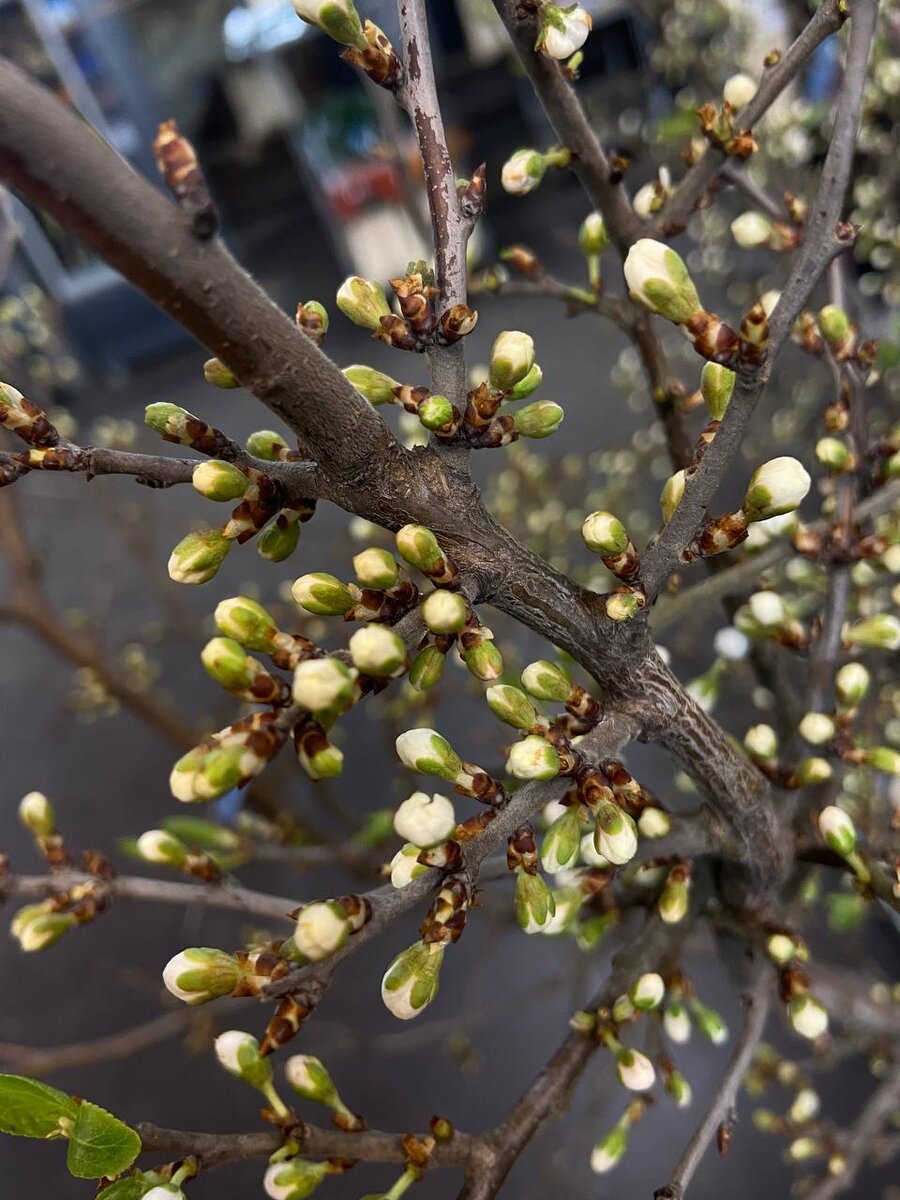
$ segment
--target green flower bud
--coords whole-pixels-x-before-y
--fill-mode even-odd
[[[408,675],[408,683],[417,691],[426,691],[437,684],[441,677],[445,666],[445,656],[435,645],[428,645],[417,653],[410,667]]]
[[[665,811],[655,806],[647,806],[640,813],[637,824],[640,835],[645,838],[654,839],[663,838],[667,836],[671,830],[671,819]]]
[[[55,815],[52,805],[44,793],[33,791],[26,794],[19,803],[18,813],[20,821],[36,838],[47,838],[53,836],[56,832]]]
[[[547,927],[555,914],[556,908],[555,897],[541,875],[518,871],[516,876],[514,904],[517,921],[524,932],[530,934],[540,932]]]
[[[43,911],[42,906],[29,906],[19,912],[11,925],[11,931],[18,941],[22,952],[37,952],[48,948],[57,942],[76,925],[77,921],[73,913],[51,912]],[[24,914],[30,909],[40,908],[42,910],[26,918]]]
[[[611,512],[596,511],[590,514],[584,520],[581,530],[582,538],[589,549],[596,553],[606,556],[611,556],[623,553],[629,545],[629,538],[626,528]]]
[[[657,1008],[662,1002],[665,995],[665,984],[659,973],[651,972],[640,976],[631,987],[629,995],[634,1007],[639,1011],[647,1011]]]
[[[454,634],[460,632],[467,622],[469,615],[468,603],[462,595],[442,589],[436,589],[425,598],[422,605],[422,617],[427,628],[434,634]]]
[[[396,750],[401,760],[409,769],[455,782],[463,770],[461,760],[448,742],[433,729],[420,728],[407,731],[396,739]]]
[[[695,1023],[702,1034],[714,1045],[722,1045],[728,1038],[729,1034],[728,1027],[719,1013],[695,999],[691,1001],[691,1010]]]
[[[543,373],[541,367],[535,362],[528,373],[512,388],[507,391],[506,401],[518,401],[526,398],[534,393],[540,386],[543,380]]]
[[[574,865],[581,845],[581,824],[576,807],[569,807],[551,824],[544,835],[541,846],[541,862],[544,870],[551,874],[556,874],[568,867]]]
[[[624,265],[625,278],[632,299],[652,312],[656,313],[677,324],[681,324],[703,309],[698,294],[683,261],[676,252],[660,242],[645,238],[637,241],[630,249]]]
[[[836,853],[845,856],[854,851],[856,844],[856,831],[852,820],[848,814],[835,805],[828,805],[820,813],[818,819],[819,831],[827,845]]]
[[[399,568],[392,554],[384,549],[371,547],[362,551],[353,558],[354,571],[361,586],[380,590],[393,588],[399,580]]]
[[[402,674],[406,666],[407,658],[406,648],[401,638],[392,630],[382,625],[368,624],[354,633],[349,640],[349,651],[355,667],[362,673],[380,678],[393,678]]]
[[[439,975],[445,947],[438,943],[428,944],[418,941],[396,957],[390,965],[383,979],[381,991],[383,1002],[397,1019],[406,1020],[416,1017],[437,995],[439,984]]]
[[[604,1174],[616,1167],[626,1153],[629,1139],[629,1130],[627,1124],[618,1123],[601,1139],[594,1146],[591,1154],[590,1163],[592,1172],[599,1174]]]
[[[643,606],[642,599],[636,592],[630,590],[614,592],[606,598],[605,605],[606,614],[611,620],[622,621],[632,620],[641,610]]]
[[[290,448],[285,439],[275,431],[267,430],[260,430],[250,434],[246,444],[248,452],[255,457],[268,461],[278,461],[285,452],[289,452]]]
[[[182,868],[187,860],[189,852],[187,847],[178,837],[165,830],[155,829],[146,831],[137,839],[136,848],[141,858],[150,863]]]
[[[302,767],[310,779],[319,780],[339,777],[343,771],[344,756],[342,751],[336,746],[327,741],[323,742],[317,738],[315,742],[315,749],[309,750],[305,742],[301,737],[296,744],[298,759]]]
[[[248,597],[239,596],[221,601],[215,609],[214,618],[217,627],[223,635],[236,641],[246,648],[260,652],[267,652],[271,650],[278,632],[274,620],[265,608],[256,601]]]
[[[543,154],[533,149],[521,149],[514,153],[505,163],[501,171],[501,185],[506,192],[513,195],[525,195],[537,188],[546,170],[546,165]]]
[[[825,713],[817,712],[811,712],[804,715],[798,726],[798,731],[803,739],[812,745],[818,746],[823,745],[835,738],[836,729],[834,720]]]
[[[463,660],[467,668],[474,677],[484,682],[489,682],[500,677],[503,671],[503,661],[501,653],[489,635],[489,631],[482,627],[481,632],[483,636],[479,641],[462,651]]]
[[[249,688],[254,677],[254,660],[247,655],[243,647],[236,641],[230,638],[218,637],[208,642],[201,653],[201,660],[209,675],[226,690],[240,692]]]
[[[900,775],[900,751],[886,746],[867,747],[863,752],[863,760],[869,767],[886,774],[894,776]]]
[[[357,276],[351,276],[346,279],[337,292],[336,299],[339,308],[354,324],[373,331],[379,328],[381,318],[392,314],[382,288],[376,283]]]
[[[321,961],[331,956],[343,945],[350,933],[350,924],[343,906],[336,900],[323,900],[305,905],[298,914],[293,937],[297,949],[309,960],[315,962]]]
[[[547,400],[535,402],[518,411],[515,416],[514,430],[521,436],[536,439],[548,437],[554,433],[564,418],[564,410],[557,403]]]
[[[676,1069],[670,1072],[665,1082],[666,1091],[672,1096],[679,1108],[689,1107],[692,1101],[692,1090],[689,1083],[682,1073]]]
[[[295,703],[314,714],[342,713],[353,704],[356,695],[357,672],[349,668],[336,657],[301,660],[295,669],[292,687],[292,696]]]
[[[183,444],[190,444],[191,438],[186,431],[187,423],[196,419],[191,413],[177,405],[166,402],[157,402],[145,407],[145,422],[148,427],[165,438]]]
[[[859,621],[850,626],[845,635],[846,640],[849,644],[874,649],[897,650],[900,646],[900,619],[888,613],[879,613]]]
[[[490,383],[496,390],[506,392],[524,379],[532,369],[535,359],[534,343],[530,335],[517,331],[506,331],[500,333],[494,341],[491,353],[489,375]]]
[[[358,392],[374,406],[393,403],[395,399],[394,389],[400,387],[400,383],[388,375],[365,365],[355,364],[343,369],[343,374]]]
[[[213,357],[203,363],[203,374],[206,382],[213,386],[223,389],[235,389],[241,386],[240,382],[229,368],[217,358]]]
[[[567,702],[572,692],[572,684],[568,676],[560,666],[546,660],[539,660],[528,665],[522,672],[521,681],[524,688],[535,698],[547,701]]]
[[[268,561],[279,563],[290,557],[296,549],[300,538],[300,525],[299,520],[282,512],[271,518],[262,529],[257,539],[257,550],[261,557]]]
[[[767,245],[772,237],[773,229],[772,223],[763,214],[753,211],[747,211],[740,215],[732,221],[730,226],[733,238],[739,247],[746,249],[753,249]]]
[[[532,728],[538,719],[537,711],[525,693],[514,686],[498,684],[490,687],[486,690],[485,697],[489,707],[495,716],[504,723],[522,731],[526,731]]]
[[[320,1184],[331,1171],[328,1162],[313,1162],[297,1157],[275,1163],[269,1166],[264,1176],[263,1185],[266,1195],[273,1200],[305,1200],[315,1192]]]
[[[393,825],[398,835],[406,841],[424,849],[435,847],[451,838],[456,828],[456,818],[452,801],[443,795],[436,793],[430,796],[423,792],[415,792],[399,806],[394,816]]]
[[[851,332],[851,325],[848,315],[841,309],[834,305],[829,305],[822,308],[818,315],[818,324],[820,331],[827,342],[832,345],[841,345]]]
[[[802,465],[793,457],[783,456],[769,461],[756,469],[751,479],[741,507],[748,521],[758,521],[793,511],[798,507],[808,492],[811,484],[810,477]]]
[[[815,453],[818,462],[829,469],[835,471],[842,471],[848,468],[852,460],[851,452],[847,444],[835,437],[823,437],[816,442]]]
[[[311,1102],[320,1104],[330,1108],[338,1108],[342,1107],[339,1095],[330,1074],[319,1059],[310,1055],[298,1054],[290,1057],[285,1064],[285,1076],[290,1087],[303,1098]]]
[[[707,362],[702,369],[700,390],[711,419],[721,420],[726,411],[732,395],[737,375],[728,368],[712,362]]]
[[[271,1060],[261,1056],[257,1039],[248,1033],[237,1030],[230,1030],[221,1034],[215,1039],[214,1046],[217,1059],[226,1071],[256,1088],[265,1088],[272,1080]]]
[[[163,972],[163,981],[166,988],[174,997],[190,1005],[198,1005],[232,993],[240,981],[242,972],[236,958],[218,949],[205,947],[194,947],[182,951],[169,960]]]
[[[334,576],[323,571],[304,575],[294,581],[291,587],[291,593],[295,602],[305,610],[316,615],[344,615],[354,604],[353,597],[348,587]]]
[[[663,521],[668,523],[671,519],[684,494],[686,474],[684,470],[680,470],[667,479],[660,494],[660,505]]]
[[[860,663],[852,662],[846,664],[837,671],[835,678],[835,689],[840,705],[847,709],[854,709],[863,699],[867,693],[871,683],[871,676],[867,668]]]
[[[451,402],[446,396],[433,395],[423,400],[418,409],[417,414],[422,425],[429,430],[439,430],[448,424],[453,418],[453,407]]]
[[[367,46],[360,19],[352,0],[292,0],[293,9],[301,19],[322,29],[327,35],[340,44],[355,47],[359,50],[365,50]]]
[[[170,788],[174,797],[182,802],[194,802],[215,799],[240,785],[253,771],[248,771],[256,757],[242,745],[198,747],[190,751],[176,762],[170,775]]]
[[[833,769],[826,759],[814,756],[810,756],[802,760],[796,768],[796,775],[801,786],[814,786],[828,781],[833,776]]]
[[[788,1013],[791,1026],[801,1036],[810,1040],[815,1040],[822,1036],[827,1031],[829,1022],[827,1011],[821,1003],[808,993],[800,993],[791,1000]]]
[[[598,805],[595,815],[595,824],[593,840],[595,848],[610,864],[622,865],[630,861],[637,852],[638,842],[637,828],[632,817],[616,804],[607,800]]]
[[[443,557],[435,535],[424,526],[411,524],[403,527],[396,533],[396,544],[401,557],[409,564],[426,573],[439,567]]]
[[[560,769],[560,762],[558,754],[554,746],[543,738],[536,735],[529,735],[512,745],[506,763],[506,772],[515,778],[523,780],[544,780],[556,777]]]
[[[169,577],[176,583],[199,585],[207,582],[214,577],[234,543],[230,539],[224,537],[220,529],[210,529],[189,534],[178,543],[172,552],[167,565]]]
[[[687,881],[679,876],[673,878],[671,871],[660,894],[657,904],[657,909],[662,920],[668,924],[677,924],[687,915],[689,904],[689,889]]]
[[[578,237],[579,248],[585,257],[600,255],[608,242],[608,236],[604,220],[601,214],[595,211],[588,214],[580,226]]]

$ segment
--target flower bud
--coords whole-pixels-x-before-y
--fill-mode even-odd
[[[544,835],[541,846],[541,863],[544,870],[551,874],[555,874],[575,864],[581,845],[581,824],[576,807],[568,807],[551,824]]]
[[[764,590],[752,594],[748,602],[747,608],[752,619],[758,627],[764,630],[775,630],[788,619],[787,609],[781,596],[774,591]]]
[[[359,50],[365,50],[368,44],[363,33],[361,22],[352,0],[291,0],[296,14],[303,20],[318,27],[339,44],[355,47]]]
[[[623,1047],[616,1051],[616,1072],[620,1082],[626,1089],[638,1092],[649,1090],[655,1084],[655,1072],[652,1062],[642,1053],[633,1049]]]
[[[623,553],[629,545],[629,538],[626,528],[611,512],[596,511],[587,516],[582,525],[581,532],[584,542],[591,551],[606,556],[611,556]]]
[[[837,437],[823,437],[816,442],[815,453],[818,462],[823,466],[831,470],[840,472],[846,470],[852,465],[853,457],[848,446]]]
[[[408,675],[408,684],[417,691],[425,691],[436,685],[442,676],[445,664],[445,656],[437,646],[431,644],[426,646],[416,654],[410,667]]]
[[[559,773],[560,763],[556,749],[543,738],[535,735],[530,735],[515,743],[511,748],[506,763],[506,772],[515,778],[526,780],[544,780],[553,778]]]
[[[205,947],[195,947],[183,950],[170,959],[163,971],[163,981],[166,988],[173,996],[189,1005],[198,1005],[232,993],[242,978],[238,961],[232,956],[218,949]]]
[[[791,1122],[798,1125],[803,1124],[814,1119],[818,1115],[820,1108],[820,1101],[817,1093],[812,1087],[804,1087],[798,1091],[789,1109],[788,1116]]]
[[[214,1046],[217,1059],[225,1070],[256,1088],[264,1087],[272,1079],[272,1069],[270,1060],[261,1056],[257,1039],[247,1032],[236,1030],[230,1030],[221,1034],[215,1039]]]
[[[778,751],[778,739],[775,730],[767,724],[759,724],[749,729],[744,738],[744,744],[749,752],[755,757],[764,760],[774,759]]]
[[[43,793],[32,791],[25,795],[19,803],[18,814],[21,822],[33,836],[40,838],[52,837],[56,832],[55,816],[53,808],[49,800]]]
[[[248,478],[244,473],[231,463],[216,459],[210,459],[198,464],[192,475],[192,484],[200,494],[211,500],[223,502],[242,498],[250,485]]]
[[[684,470],[680,470],[667,479],[660,494],[660,507],[663,521],[667,523],[672,517],[683,496],[685,488],[686,475]]]
[[[726,1023],[718,1012],[695,999],[691,1003],[691,1010],[694,1021],[702,1034],[714,1045],[721,1045],[728,1039],[729,1033]]]
[[[784,456],[773,459],[759,467],[752,476],[742,505],[743,512],[747,520],[752,522],[762,520],[795,510],[809,491],[811,483],[810,477],[802,465],[794,457]]]
[[[617,591],[606,597],[605,604],[605,610],[607,615],[611,620],[620,621],[632,620],[643,608],[645,601],[642,593],[629,589]]]
[[[439,567],[443,557],[435,535],[424,526],[411,524],[403,527],[396,533],[396,544],[401,557],[409,564],[426,573]]]
[[[817,712],[809,712],[799,721],[798,730],[801,737],[810,744],[817,746],[826,744],[834,738],[836,731],[834,720],[825,713]]]
[[[383,1002],[395,1017],[402,1020],[412,1019],[434,1000],[439,988],[439,975],[445,948],[444,944],[436,943],[427,944],[418,941],[397,956],[390,965],[383,979],[381,991]]]
[[[37,952],[48,948],[56,943],[76,925],[75,914],[69,913],[44,911],[42,905],[32,905],[18,911],[11,924],[11,933],[18,940],[21,950],[25,952]]]
[[[267,1168],[263,1181],[264,1192],[273,1200],[305,1200],[315,1192],[319,1185],[330,1172],[328,1162],[313,1162],[299,1157],[295,1157],[285,1161],[274,1163]],[[317,0],[292,0],[296,9],[299,3],[312,5]]]
[[[423,400],[419,406],[417,414],[420,422],[427,429],[432,431],[439,430],[448,425],[453,419],[453,405],[447,397],[439,395],[432,395]]]
[[[721,420],[726,411],[732,395],[737,375],[728,368],[713,362],[706,362],[701,372],[700,390],[710,416],[713,420]]]
[[[733,220],[730,227],[733,238],[739,247],[746,249],[758,248],[769,243],[773,230],[772,224],[763,214],[753,211],[747,211]]]
[[[798,946],[794,939],[786,934],[776,933],[769,937],[766,944],[767,952],[774,962],[780,966],[786,966],[796,958],[798,953]]]
[[[506,331],[499,334],[493,344],[490,360],[489,378],[491,386],[500,391],[506,392],[520,382],[527,376],[534,364],[535,358],[534,341],[528,334],[516,331]]]
[[[850,626],[845,635],[846,640],[849,644],[874,649],[897,650],[900,646],[900,619],[888,613],[880,613],[859,621]]]
[[[407,660],[406,648],[401,638],[392,630],[383,625],[368,624],[354,633],[349,640],[348,646],[354,666],[362,673],[379,678],[393,678],[403,673]]]
[[[393,823],[394,829],[401,838],[421,848],[426,849],[440,844],[451,838],[456,828],[456,820],[453,803],[449,798],[437,793],[429,797],[425,792],[415,792],[400,805],[394,816]]]
[[[632,817],[616,804],[609,800],[600,802],[596,813],[593,840],[596,850],[611,864],[622,865],[630,861],[637,852],[638,842],[637,828]]]
[[[191,413],[177,405],[166,402],[157,402],[145,407],[145,422],[148,427],[168,440],[185,444],[190,444],[191,438],[186,431],[187,423],[196,420]]]
[[[391,862],[391,882],[393,887],[399,890],[405,887],[411,882],[425,873],[429,868],[417,861],[422,848],[412,843],[406,843],[394,856]]]
[[[492,639],[492,633],[484,627],[478,629],[479,637],[461,649],[461,656],[469,672],[477,679],[483,682],[491,682],[503,673],[503,663],[502,654]]]
[[[698,294],[683,261],[676,252],[664,244],[652,239],[643,238],[637,241],[630,249],[624,265],[624,271],[630,294],[637,303],[679,325],[702,309]]]
[[[544,3],[538,9],[540,29],[535,45],[535,49],[549,58],[565,61],[578,51],[585,42],[592,27],[592,19],[588,12],[576,4],[571,6],[560,6],[550,3]]]
[[[286,1080],[291,1088],[306,1100],[332,1108],[340,1106],[340,1100],[337,1090],[329,1073],[320,1060],[312,1055],[296,1054],[287,1059],[284,1067]]]
[[[295,747],[299,763],[310,779],[317,780],[336,778],[343,773],[344,753],[336,746],[329,742],[320,726],[315,725],[310,732],[315,736],[304,736],[300,726],[295,732]]]
[[[738,112],[746,106],[757,92],[757,85],[752,78],[745,74],[738,73],[726,80],[723,91],[723,98],[731,107],[734,112]]]
[[[396,397],[394,390],[400,386],[399,382],[386,374],[364,365],[356,364],[343,369],[343,374],[358,392],[374,406],[393,403]]]
[[[436,776],[454,782],[462,771],[462,762],[450,744],[434,730],[426,728],[418,728],[403,733],[396,740],[396,750],[401,760],[409,769]]]
[[[543,931],[548,926],[556,911],[555,897],[542,876],[519,870],[516,874],[514,905],[517,921],[522,930],[528,935]]]
[[[657,1008],[661,1004],[665,994],[665,985],[661,976],[653,971],[640,976],[630,989],[629,996],[637,1011],[648,1011]]]
[[[516,413],[514,420],[514,430],[521,436],[534,439],[541,439],[552,435],[563,420],[564,410],[557,403],[547,400],[541,400],[528,405]]]
[[[392,554],[384,549],[372,547],[364,550],[353,557],[354,572],[361,586],[376,589],[389,589],[397,584],[399,577],[399,568]]]
[[[546,660],[539,660],[526,666],[521,675],[522,686],[535,698],[547,701],[567,702],[572,692],[572,683],[561,667]]]
[[[670,871],[657,902],[657,909],[662,920],[668,924],[677,924],[687,915],[689,904],[689,879],[684,876],[684,872],[675,868]]]
[[[176,583],[199,585],[209,581],[217,572],[232,546],[232,540],[225,538],[219,529],[212,529],[189,534],[173,549],[167,565],[169,577]]]
[[[383,290],[378,284],[358,276],[349,276],[337,291],[336,300],[338,307],[354,324],[373,331],[379,329],[381,318],[392,314]]]
[[[833,769],[826,759],[814,756],[810,756],[802,760],[796,768],[797,779],[801,786],[814,786],[828,781],[833,775]]]
[[[822,308],[819,313],[817,322],[822,335],[830,345],[839,346],[846,340],[851,331],[851,325],[848,315],[840,308],[834,305],[829,305]]]
[[[799,1035],[810,1040],[816,1040],[827,1031],[829,1022],[827,1012],[823,1005],[808,993],[804,992],[794,996],[790,1003],[789,1010],[789,1020],[792,1027]]]
[[[600,1174],[605,1174],[618,1165],[627,1150],[629,1133],[627,1124],[620,1122],[593,1147],[590,1160],[590,1166],[593,1173]]]
[[[653,805],[648,805],[642,809],[637,822],[638,829],[641,836],[650,839],[657,839],[666,837],[671,831],[671,819],[665,811]]]
[[[501,185],[506,192],[513,195],[524,195],[534,190],[539,184],[546,170],[545,158],[535,149],[521,149],[514,153],[505,163],[501,172]]]
[[[839,703],[843,707],[847,709],[855,709],[867,693],[871,682],[871,676],[867,668],[860,663],[852,662],[846,664],[837,671],[835,678],[835,689]]]
[[[685,1044],[689,1041],[692,1030],[692,1023],[687,1008],[678,1000],[670,1000],[663,1013],[663,1024],[666,1035],[675,1044]]]
[[[316,615],[344,615],[354,604],[353,598],[347,586],[331,574],[319,572],[304,575],[294,581],[291,587],[291,593],[295,602],[305,610]]]
[[[526,375],[511,389],[507,392],[506,399],[510,401],[518,401],[526,398],[535,392],[541,385],[543,378],[542,368],[535,362]]]
[[[251,685],[256,673],[254,669],[257,665],[238,642],[231,638],[217,637],[209,641],[201,652],[201,660],[209,675],[226,690],[240,692],[247,690]]]
[[[834,805],[828,805],[820,813],[818,819],[818,828],[823,839],[829,847],[836,853],[843,856],[850,854],[856,847],[856,831],[853,821],[845,811]]]
[[[142,1193],[141,1200],[187,1200],[185,1193],[178,1187],[172,1184],[154,1186],[148,1191]]]
[[[337,658],[326,657],[317,659],[308,659],[300,662],[295,669],[292,687],[292,695],[295,703],[313,713],[341,713],[351,706],[355,697],[357,672],[349,668]]]
[[[888,746],[866,747],[861,753],[863,762],[873,769],[892,776],[900,776],[900,751]]]
[[[293,937],[297,949],[310,961],[317,962],[325,959],[333,954],[343,945],[350,933],[350,924],[343,906],[335,900],[323,900],[305,905],[298,914]]]
[[[146,831],[137,839],[136,848],[141,858],[150,863],[181,868],[187,860],[189,852],[187,847],[179,838],[165,830],[155,829]]]
[[[492,712],[498,719],[514,728],[524,731],[531,729],[538,720],[538,714],[532,703],[521,689],[508,685],[498,684],[488,688],[485,693],[485,698]]]
[[[608,242],[608,235],[603,217],[599,212],[594,211],[588,214],[580,226],[578,237],[579,248],[586,257],[600,255]]]
[[[422,606],[422,617],[427,628],[434,634],[452,634],[460,632],[468,621],[469,609],[465,598],[457,592],[451,592],[444,589],[436,589],[424,599]]]
[[[215,610],[214,619],[217,627],[222,634],[238,642],[246,648],[260,652],[270,652],[278,632],[274,620],[265,608],[252,598],[240,596],[220,601]]]
[[[247,452],[256,457],[268,461],[277,461],[286,453],[290,453],[290,447],[284,438],[276,432],[271,430],[259,430],[250,434],[246,443]]]
[[[690,1084],[682,1073],[676,1069],[669,1072],[665,1080],[665,1089],[673,1098],[679,1108],[689,1107],[692,1102],[692,1090]]]

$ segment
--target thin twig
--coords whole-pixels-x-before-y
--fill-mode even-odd
[[[0,1058],[20,1072],[33,1077],[47,1076],[62,1070],[124,1059],[179,1035],[196,1019],[196,1012],[188,1008],[164,1013],[129,1029],[99,1038],[56,1047],[29,1047],[14,1043],[0,1043]]]

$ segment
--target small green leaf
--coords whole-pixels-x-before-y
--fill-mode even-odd
[[[131,1166],[141,1150],[141,1140],[134,1130],[100,1107],[84,1100],[78,1108],[74,1126],[69,1136],[67,1163],[70,1173],[78,1178],[95,1179],[119,1174]]]
[[[59,1124],[61,1118],[75,1119],[77,1104],[68,1095],[50,1086],[28,1078],[14,1075],[0,1075],[0,1131],[13,1135],[37,1138],[60,1137],[62,1133]]]
[[[155,1185],[152,1180],[141,1175],[119,1180],[103,1190],[95,1196],[94,1200],[140,1200]]]

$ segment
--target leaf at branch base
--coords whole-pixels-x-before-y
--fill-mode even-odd
[[[134,1130],[100,1107],[83,1100],[78,1108],[74,1126],[69,1137],[67,1165],[71,1174],[79,1178],[95,1179],[119,1174],[131,1166],[141,1150],[141,1140]]]
[[[59,1122],[61,1118],[75,1119],[77,1112],[76,1102],[66,1094],[46,1084],[22,1076],[2,1074],[0,1078],[0,1131],[12,1135],[36,1138],[49,1138],[62,1136]]]

